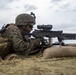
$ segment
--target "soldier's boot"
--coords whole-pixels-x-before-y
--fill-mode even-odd
[[[6,56],[4,60],[12,60],[19,59],[19,56],[16,54],[10,54]]]

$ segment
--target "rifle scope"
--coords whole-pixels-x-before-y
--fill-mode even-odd
[[[48,30],[52,29],[53,26],[51,25],[38,25],[37,28],[39,29]]]

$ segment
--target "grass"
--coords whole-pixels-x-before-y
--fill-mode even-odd
[[[37,57],[33,56],[32,57],[21,59],[10,60],[6,61],[8,60],[4,61],[1,61],[0,64],[0,75],[76,75],[76,58],[75,57],[71,57],[70,59],[70,57],[66,58],[57,58],[47,59],[47,60],[40,58],[42,57]]]

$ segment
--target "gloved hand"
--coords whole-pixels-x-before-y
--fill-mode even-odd
[[[34,47],[35,48],[40,46],[40,39],[38,38],[36,39],[31,40],[32,47],[33,45]]]

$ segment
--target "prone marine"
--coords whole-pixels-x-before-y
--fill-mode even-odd
[[[31,13],[32,14],[21,13],[23,14],[19,14],[16,18],[15,21],[15,25],[14,23],[8,24],[4,27],[3,28],[1,32],[0,33],[1,33],[0,42],[0,56],[2,59],[6,59],[10,54],[10,57],[16,56],[16,54],[23,55],[27,56],[28,55],[36,50],[36,49],[41,47],[42,49],[41,44],[41,38],[37,38],[31,39],[31,36],[27,35],[25,35],[25,33],[28,34],[32,31],[34,24],[35,26],[36,21],[35,21],[36,19],[35,14]],[[47,48],[49,47],[45,48],[44,46],[44,50],[42,52],[43,57],[41,58],[48,59],[46,58],[59,57],[65,57],[72,56],[76,56],[76,52],[75,48],[76,50],[76,45],[67,45],[65,46],[60,46],[56,47],[58,46],[54,46]]]
[[[29,14],[24,13],[20,14],[16,17],[15,22],[15,24],[11,23],[12,24],[7,24],[5,27],[5,31],[1,33],[1,37],[4,38],[8,38],[8,43],[6,44],[10,44],[8,46],[9,49],[5,50],[7,49],[3,49],[8,52],[6,53],[7,52],[2,52],[5,54],[1,55],[2,59],[5,59],[6,56],[12,53],[15,53],[23,55],[28,55],[32,50],[36,49],[36,46],[37,48],[40,44],[40,40],[38,39],[31,40],[30,37],[31,36],[25,35],[24,37],[24,33],[30,33],[32,31],[33,27],[34,26],[36,22],[35,21],[36,18],[34,14],[33,13]],[[2,54],[1,50],[0,53]]]

